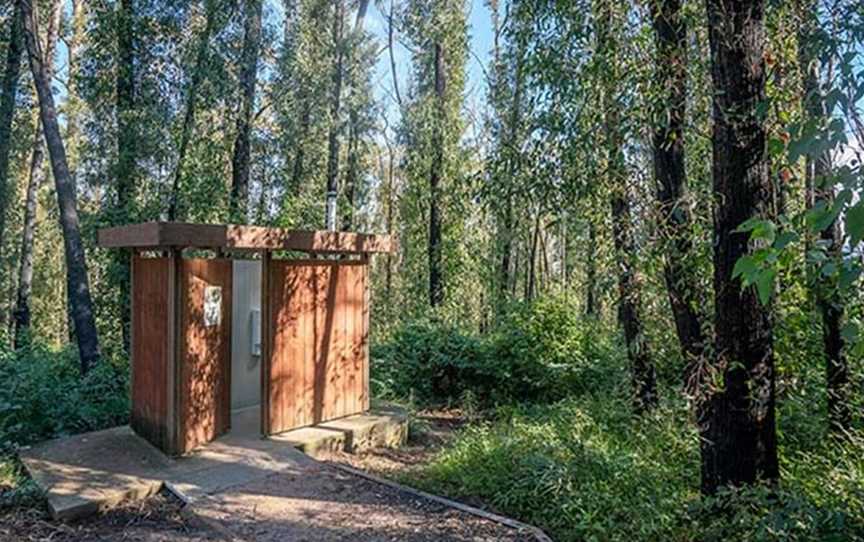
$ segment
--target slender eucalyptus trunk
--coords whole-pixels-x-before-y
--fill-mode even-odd
[[[540,213],[538,212],[536,216],[533,230],[527,274],[525,293],[525,299],[530,301],[535,298],[536,292],[537,273],[536,271],[540,233]]]
[[[666,244],[664,259],[664,276],[681,349],[685,363],[684,382],[689,391],[698,391],[698,368],[703,357],[705,336],[702,330],[702,316],[699,312],[698,286],[694,272],[693,244],[691,236],[691,218],[687,200],[687,180],[685,166],[684,127],[687,91],[687,38],[681,0],[654,0],[650,3],[656,46],[656,81],[660,91],[653,136],[654,173],[658,188],[657,193],[660,215],[660,230]]]
[[[250,147],[254,102],[260,46],[262,20],[263,0],[245,0],[244,41],[241,64],[240,84],[242,89],[240,113],[237,122],[237,130],[232,161],[231,213],[234,220],[243,223],[247,221],[248,205],[248,190],[250,171],[251,151]]]
[[[443,44],[437,41],[434,45],[434,89],[437,106],[437,118],[435,122],[433,140],[433,157],[430,174],[430,204],[428,249],[430,306],[434,308],[442,304],[444,297],[442,274],[442,227],[440,213],[440,189],[442,171],[444,166],[444,151],[443,130],[446,86],[445,65],[444,57],[445,53]]]
[[[40,115],[51,162],[58,202],[60,221],[64,239],[64,248],[67,271],[67,290],[74,321],[79,351],[81,372],[85,375],[100,358],[97,330],[95,324],[87,270],[86,256],[80,234],[74,181],[70,175],[50,84],[50,72],[45,63],[41,45],[38,39],[38,18],[34,12],[35,4],[25,0],[18,0],[25,26],[25,39],[31,70],[38,96]]]
[[[135,0],[121,0],[119,7],[116,34],[118,61],[115,85],[115,103],[117,123],[117,161],[114,181],[116,193],[115,207],[110,217],[110,223],[117,225],[129,223],[135,220],[135,197],[139,181],[137,158],[138,137],[137,120],[135,57]],[[129,352],[131,337],[131,306],[130,302],[131,290],[131,253],[125,250],[114,250],[112,254],[112,264],[111,281],[115,288],[119,310],[124,351]]]
[[[12,124],[14,116],[20,68],[23,52],[22,29],[20,7],[16,7],[14,12],[9,20],[11,26],[6,53],[6,60],[0,92],[0,256],[2,254],[5,238],[5,221],[9,195],[9,160],[11,151],[12,135]]]
[[[824,278],[818,273],[813,273],[815,298],[821,317],[824,353],[826,362],[827,395],[829,427],[833,432],[841,433],[851,428],[850,385],[849,364],[844,350],[846,345],[842,333],[845,306],[842,297],[830,280]],[[821,81],[818,6],[814,0],[806,0],[800,7],[802,19],[798,35],[799,47],[799,61],[802,75],[803,103],[807,121],[824,130],[829,120],[824,91]],[[834,205],[835,195],[831,178],[832,170],[830,153],[826,151],[819,154],[810,153],[806,156],[805,171],[808,209],[821,204],[829,209]],[[820,241],[827,245],[827,252],[836,260],[842,258],[842,234],[839,220],[835,219],[829,226],[819,233]]]
[[[345,208],[343,213],[342,228],[345,232],[355,229],[355,217],[360,168],[361,150],[360,139],[361,135],[360,116],[358,97],[360,85],[360,78],[358,72],[360,67],[359,48],[362,38],[363,25],[370,0],[360,0],[354,26],[346,77],[349,89],[349,119],[347,168],[345,182]]]
[[[23,223],[15,309],[13,314],[14,330],[14,343],[17,349],[23,346],[29,341],[29,333],[31,322],[30,300],[33,280],[33,260],[37,213],[38,209],[38,193],[45,175],[43,168],[44,154],[44,139],[42,122],[37,116],[33,147],[30,157],[28,180],[25,198],[25,211]],[[55,0],[52,6],[52,13],[46,33],[45,50],[47,60],[46,71],[49,81],[54,73],[54,60],[62,10],[62,2]]]
[[[172,179],[172,187],[167,215],[169,221],[181,220],[184,213],[181,205],[180,198],[185,172],[184,167],[189,144],[194,130],[200,86],[204,78],[209,57],[210,41],[215,26],[217,5],[211,0],[205,0],[204,4],[205,14],[205,26],[198,40],[196,51],[195,63],[186,96],[185,107],[178,148],[178,154],[177,161]]]
[[[702,443],[702,492],[711,495],[725,485],[738,486],[764,480],[776,480],[779,476],[775,419],[775,382],[771,309],[761,304],[754,287],[743,289],[738,279],[733,279],[733,269],[740,258],[748,253],[748,234],[736,231],[740,225],[751,218],[768,216],[771,212],[772,184],[769,178],[765,127],[761,112],[765,100],[764,1],[741,2],[730,0],[707,0],[713,86],[713,157],[714,215],[715,357],[713,367],[722,386],[707,399],[705,418],[701,421]]]
[[[593,220],[589,219],[588,226],[588,253],[586,257],[586,295],[585,316],[592,318],[597,316],[599,312],[598,302],[596,296],[597,269],[596,258],[598,248],[596,226]]]
[[[602,80],[601,109],[604,115],[604,128],[608,182],[610,193],[610,205],[617,266],[619,297],[619,322],[623,328],[631,369],[634,410],[639,413],[652,409],[657,404],[656,375],[643,325],[641,310],[641,293],[643,286],[635,264],[636,244],[633,231],[631,203],[624,157],[618,86],[618,42],[616,17],[612,3],[608,0],[602,0],[598,22],[598,53],[604,61]]]
[[[331,78],[330,124],[328,131],[328,149],[325,222],[326,220],[326,230],[335,231],[337,227],[336,221],[337,213],[338,183],[341,123],[341,109],[344,68],[344,45],[343,41],[344,27],[344,0],[334,0],[334,10],[331,34],[335,50]]]

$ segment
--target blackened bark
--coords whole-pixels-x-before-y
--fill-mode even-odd
[[[204,2],[205,16],[205,26],[198,40],[195,63],[187,92],[184,115],[178,149],[178,156],[172,182],[172,188],[167,216],[169,221],[181,219],[184,213],[180,205],[180,193],[183,183],[185,160],[189,143],[193,132],[200,85],[204,78],[209,50],[210,40],[215,24],[217,6],[209,0]]]
[[[134,0],[121,0],[119,8],[116,40],[118,51],[118,60],[115,91],[117,124],[117,160],[115,177],[116,197],[116,207],[110,221],[114,224],[124,224],[134,221],[135,194],[138,186],[137,145],[139,146],[136,113],[135,65],[135,7]],[[131,256],[129,251],[122,250],[112,252],[114,270],[111,277],[116,289],[119,310],[124,350],[129,351],[131,339],[131,276],[130,272]]]
[[[38,39],[38,20],[28,0],[18,0],[25,26],[25,41],[31,69],[39,100],[40,116],[51,161],[64,240],[64,247],[67,271],[67,290],[75,327],[79,351],[81,372],[85,375],[100,358],[97,330],[94,319],[84,247],[80,236],[75,187],[69,171],[50,84],[49,73],[43,60],[42,51]]]
[[[29,339],[29,330],[31,323],[30,299],[33,279],[33,257],[38,205],[38,193],[45,175],[43,168],[44,155],[43,130],[42,123],[37,117],[33,147],[30,158],[28,181],[25,199],[25,211],[22,232],[22,240],[18,274],[18,284],[16,294],[16,306],[13,314],[14,330],[14,343],[17,349],[23,346]],[[52,12],[46,34],[46,57],[50,60],[45,67],[50,81],[54,73],[54,56],[59,33],[60,21],[63,7],[61,0],[55,0],[52,5]]]
[[[328,132],[328,149],[326,199],[326,228],[332,231],[336,230],[336,214],[338,191],[339,154],[340,150],[342,86],[343,82],[344,46],[343,40],[344,26],[344,0],[334,0],[334,10],[332,28],[332,37],[334,49],[334,60],[332,68],[331,82],[330,124]]]
[[[599,312],[598,302],[596,297],[597,267],[596,261],[597,253],[597,249],[596,226],[592,220],[588,221],[588,246],[589,252],[586,258],[586,298],[585,315],[592,318],[597,316]]]
[[[601,106],[604,115],[607,170],[614,243],[616,255],[619,292],[619,321],[624,330],[631,370],[634,410],[639,413],[652,409],[657,403],[656,374],[642,322],[641,307],[641,281],[635,266],[636,245],[633,230],[630,197],[627,183],[620,118],[619,92],[617,85],[618,49],[614,9],[609,0],[602,0],[598,23],[598,53],[604,61]]]
[[[827,399],[830,431],[841,433],[851,428],[851,411],[849,406],[850,382],[848,363],[845,353],[845,341],[841,332],[845,309],[842,297],[831,282],[816,271],[811,277],[814,281],[815,298],[821,317],[824,353],[826,362]],[[803,103],[807,121],[824,130],[830,118],[824,98],[825,92],[821,84],[818,6],[814,0],[808,0],[801,5],[799,33],[799,62],[802,75]],[[835,197],[831,179],[831,157],[829,151],[819,154],[807,153],[805,167],[808,209],[822,204],[829,209],[833,206]],[[826,244],[829,255],[838,259],[842,258],[842,235],[839,220],[834,220],[829,226],[820,232],[820,240]]]
[[[537,272],[536,271],[540,233],[540,215],[539,211],[536,217],[532,236],[526,281],[525,294],[525,299],[530,301],[535,297],[536,293]]]
[[[9,160],[11,149],[12,124],[14,116],[20,68],[23,52],[22,29],[20,8],[16,8],[10,19],[11,26],[7,48],[6,62],[3,74],[2,87],[0,97],[0,252],[4,246],[6,210],[8,206],[9,191],[8,186]]]
[[[346,171],[344,192],[345,196],[345,207],[343,211],[342,226],[342,231],[352,231],[354,227],[354,220],[356,201],[356,196],[359,168],[359,138],[357,122],[358,113],[353,108],[349,113],[349,128],[347,166]]]
[[[618,186],[614,188],[611,203],[614,242],[618,263],[619,305],[619,320],[624,332],[631,369],[634,409],[638,414],[651,409],[657,404],[656,373],[642,322],[641,307],[641,295],[642,285],[633,262],[636,246],[633,238],[630,202],[623,179],[615,181]]]
[[[522,102],[524,78],[524,58],[526,46],[526,40],[519,34],[514,69],[514,82],[512,100],[507,120],[509,126],[505,151],[507,160],[508,184],[504,189],[499,235],[501,248],[501,260],[499,270],[499,284],[498,293],[500,310],[508,297],[508,286],[511,280],[510,273],[513,245],[514,227],[513,191],[511,185],[517,181],[517,177],[521,168],[522,112]],[[500,59],[496,56],[496,65],[500,64]],[[493,18],[497,26],[497,14]],[[494,34],[497,40],[498,29]],[[497,56],[497,44],[494,50]]]
[[[713,83],[713,165],[715,250],[714,254],[715,316],[715,356],[713,369],[721,379],[722,387],[711,395],[706,406],[707,415],[701,421],[702,443],[702,491],[709,496],[725,485],[737,486],[762,480],[773,481],[779,477],[775,420],[775,383],[771,308],[762,305],[754,288],[742,289],[739,281],[732,278],[735,263],[748,253],[748,234],[735,231],[745,220],[771,214],[772,185],[769,177],[764,123],[760,112],[765,100],[764,1],[707,0]]]
[[[349,123],[347,168],[345,182],[345,206],[342,223],[342,230],[347,231],[354,230],[355,212],[359,178],[361,147],[360,143],[361,131],[359,106],[357,97],[360,84],[360,79],[358,75],[359,66],[359,46],[361,42],[363,26],[369,3],[369,0],[360,0],[354,27],[346,77],[349,88]]]
[[[395,4],[395,0],[391,0],[388,18],[388,51],[395,98],[400,110],[403,106],[403,104],[399,88],[396,65],[394,46],[395,23],[394,18]]]
[[[250,146],[252,121],[259,55],[262,20],[263,0],[245,0],[244,41],[241,64],[240,84],[242,91],[240,113],[237,122],[237,130],[232,161],[231,213],[234,220],[244,224],[247,220],[248,190],[250,171],[251,150]]]
[[[664,275],[679,342],[685,363],[684,379],[686,387],[693,392],[698,389],[697,369],[703,356],[705,337],[702,328],[702,316],[699,312],[698,287],[694,276],[693,245],[691,237],[691,218],[687,203],[687,182],[685,166],[684,127],[687,88],[687,51],[686,30],[680,0],[654,0],[650,3],[656,46],[656,81],[660,91],[658,98],[659,102],[653,137],[654,172],[658,187],[657,196],[660,209],[660,230],[666,242],[664,265]]]
[[[440,213],[440,187],[442,171],[444,164],[444,152],[443,131],[446,85],[444,53],[444,46],[440,42],[434,44],[434,88],[437,113],[432,141],[433,151],[433,158],[430,175],[430,204],[428,249],[430,306],[436,307],[443,303],[444,297],[442,278],[442,227]]]

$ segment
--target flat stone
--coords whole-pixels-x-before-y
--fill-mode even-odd
[[[183,457],[170,459],[126,426],[48,441],[20,452],[21,460],[34,480],[45,492],[51,514],[55,519],[68,520],[76,519],[116,505],[123,501],[142,499],[154,494],[165,484],[187,502],[192,502],[237,486],[257,481],[277,473],[295,473],[298,477],[316,468],[311,457],[334,451],[358,451],[376,446],[399,446],[407,439],[407,415],[401,411],[376,407],[375,412],[347,417],[311,427],[301,428],[266,438],[249,431],[230,433]]]
[[[56,519],[70,520],[87,515],[125,500],[145,498],[159,490],[163,484],[159,473],[170,469],[171,461],[145,440],[139,437],[127,426],[48,441],[19,452],[22,462],[34,480],[45,492],[51,514]]]
[[[312,457],[316,457],[329,452],[341,451],[346,448],[346,435],[339,430],[325,429],[317,426],[301,428],[270,436],[270,440],[288,445]]]

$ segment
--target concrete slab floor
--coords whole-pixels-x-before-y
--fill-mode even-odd
[[[399,446],[407,436],[407,416],[397,410],[348,417],[315,427],[297,429],[264,439],[250,427],[248,412],[243,417],[243,424],[231,424],[238,429],[182,458],[169,458],[125,426],[45,442],[20,452],[21,460],[37,484],[45,491],[50,511],[55,519],[71,520],[111,507],[124,500],[142,499],[156,492],[165,484],[189,502],[284,471],[303,472],[315,464],[309,456],[324,451],[343,450],[355,452],[368,446]]]

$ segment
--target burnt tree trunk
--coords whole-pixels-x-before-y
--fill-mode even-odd
[[[9,161],[11,150],[12,123],[14,118],[20,68],[23,52],[22,29],[20,8],[16,7],[14,12],[10,18],[10,31],[6,54],[6,61],[3,74],[2,87],[0,91],[0,255],[4,246],[5,232],[5,219],[9,196]]]
[[[614,8],[609,0],[601,0],[601,7],[598,19],[598,52],[603,62],[601,109],[604,115],[604,128],[606,160],[614,243],[617,263],[619,298],[619,321],[623,329],[631,368],[634,410],[639,413],[652,409],[657,404],[656,374],[643,326],[641,311],[641,281],[635,266],[636,243],[633,230],[631,205],[624,154],[620,110],[617,67],[619,63],[618,59],[617,26]]]
[[[438,41],[434,46],[434,87],[437,115],[433,128],[434,132],[432,140],[433,156],[430,174],[430,201],[428,250],[430,306],[437,307],[443,303],[444,295],[442,276],[442,226],[440,214],[441,178],[444,162],[443,124],[445,119],[445,99],[446,85],[444,52],[444,45]]]
[[[233,219],[244,224],[247,220],[248,186],[249,182],[251,153],[250,145],[254,102],[260,46],[262,20],[263,0],[245,0],[244,42],[241,63],[240,85],[242,91],[240,113],[238,117],[232,162],[231,212]]]
[[[43,167],[44,155],[44,139],[42,122],[37,116],[36,127],[30,159],[28,180],[25,198],[24,213],[15,310],[13,314],[14,330],[14,343],[17,349],[22,347],[29,339],[31,320],[30,298],[32,290],[33,276],[33,259],[38,203],[38,192],[45,175]],[[46,34],[45,51],[48,61],[46,67],[49,80],[54,75],[54,55],[58,38],[62,8],[62,2],[55,0],[52,5],[52,12]]]
[[[112,224],[122,224],[134,221],[135,217],[134,207],[138,181],[137,147],[139,146],[136,112],[135,65],[135,7],[134,0],[121,0],[119,8],[116,35],[118,58],[115,93],[117,124],[117,161],[115,175],[116,205],[110,218]],[[129,251],[115,251],[112,255],[113,259],[112,281],[117,291],[124,350],[129,351],[131,336],[131,310],[130,299],[131,293],[130,274],[131,256]]]
[[[817,272],[812,274],[816,301],[821,317],[824,352],[826,363],[827,398],[830,431],[840,433],[851,428],[851,411],[849,406],[850,386],[849,365],[844,351],[845,341],[841,332],[845,309],[843,299],[833,283]],[[825,130],[830,119],[825,100],[825,90],[821,82],[818,7],[815,1],[807,0],[801,7],[801,21],[798,34],[800,67],[802,75],[803,101],[807,122],[815,125],[820,130]],[[807,153],[805,171],[808,209],[822,204],[829,209],[833,206],[835,197],[831,177],[832,170],[830,153],[826,151],[819,154]],[[838,259],[842,258],[842,235],[839,218],[819,233],[820,240],[826,244],[829,255]]]
[[[735,231],[747,219],[770,216],[772,186],[769,178],[764,122],[760,112],[765,100],[764,1],[707,0],[714,91],[713,106],[713,183],[715,195],[714,207],[715,356],[713,370],[717,372],[723,386],[709,397],[702,423],[702,492],[709,495],[715,494],[720,487],[755,483],[759,480],[776,480],[779,476],[775,422],[775,383],[771,310],[762,305],[754,288],[743,289],[732,273],[736,262],[748,253],[748,234]]]
[[[592,318],[597,317],[599,313],[598,301],[596,295],[597,270],[596,257],[598,248],[597,245],[597,234],[595,225],[593,219],[589,219],[588,226],[588,246],[589,252],[586,259],[586,285],[585,316]]]
[[[331,36],[333,41],[334,55],[331,78],[330,124],[328,132],[328,153],[326,191],[326,208],[325,215],[326,229],[335,231],[337,227],[336,221],[338,190],[339,156],[340,150],[342,88],[344,67],[344,45],[343,41],[344,25],[344,0],[334,0],[334,9]]]
[[[360,80],[358,76],[359,64],[359,48],[362,38],[363,25],[368,8],[369,0],[360,0],[353,30],[346,77],[349,89],[348,107],[349,111],[348,152],[344,191],[345,195],[345,208],[343,212],[342,227],[343,231],[352,231],[355,227],[355,218],[360,168],[361,150],[360,139],[361,133],[359,104],[357,103]]]
[[[687,38],[680,0],[654,0],[650,3],[656,46],[656,82],[659,87],[659,102],[653,134],[653,159],[660,215],[660,229],[665,241],[664,275],[679,342],[685,363],[684,385],[691,391],[698,390],[697,369],[703,356],[705,336],[702,330],[702,316],[699,312],[698,285],[694,275],[693,246],[691,235],[691,218],[687,200],[687,182],[685,166],[684,127],[687,88]]]
[[[217,6],[212,0],[208,0],[204,2],[205,16],[205,26],[198,39],[195,62],[191,79],[187,91],[183,121],[179,140],[177,161],[174,172],[167,216],[169,221],[181,219],[184,214],[180,200],[180,193],[183,183],[185,160],[189,144],[195,125],[195,118],[200,86],[203,81],[209,54],[210,39],[214,30]]]
[[[38,20],[29,0],[18,0],[25,26],[25,39],[31,70],[38,96],[40,115],[51,162],[58,202],[60,221],[64,239],[64,248],[67,271],[67,290],[75,327],[79,351],[81,372],[85,375],[100,358],[97,330],[95,324],[84,249],[80,234],[75,187],[69,171],[50,84],[49,72],[43,60],[41,44],[38,39]]]

